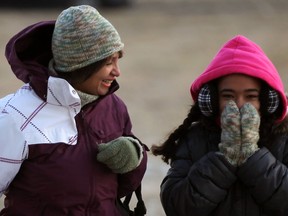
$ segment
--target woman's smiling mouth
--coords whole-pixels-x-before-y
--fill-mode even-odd
[[[103,80],[102,82],[105,86],[110,87],[112,83],[114,80]]]

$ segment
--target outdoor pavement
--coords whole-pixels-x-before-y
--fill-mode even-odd
[[[127,104],[134,127],[134,133],[149,147],[153,144],[161,143],[171,131],[181,124],[187,113],[192,102],[189,92],[190,85],[194,78],[202,72],[211,60],[223,43],[238,34],[244,35],[258,43],[272,60],[282,77],[287,91],[288,85],[288,12],[288,0],[282,0],[157,0],[136,0],[132,7],[113,9],[99,8],[100,13],[110,20],[118,30],[125,45],[125,55],[120,64],[122,71],[119,81],[121,86],[118,93]],[[55,19],[63,8],[23,10],[19,9],[0,9],[0,97],[16,90],[22,83],[13,76],[4,56],[5,46],[9,38],[26,26],[42,20]],[[152,156],[149,152],[149,159],[148,168],[143,181],[143,196],[145,200],[149,216],[164,216],[159,197],[159,186],[169,166],[164,164],[159,157]]]

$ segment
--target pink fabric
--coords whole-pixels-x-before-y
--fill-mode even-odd
[[[287,99],[285,95],[284,86],[276,68],[263,51],[259,46],[242,35],[238,35],[230,40],[221,48],[212,61],[205,70],[191,85],[190,92],[194,101],[196,101],[199,93],[199,91],[203,84],[215,79],[226,75],[238,73],[247,75],[258,78],[265,81],[269,85],[279,93],[281,98],[283,107],[283,111],[281,116],[279,120],[283,120],[286,115],[287,109]]]

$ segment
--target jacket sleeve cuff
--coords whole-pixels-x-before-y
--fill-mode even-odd
[[[132,137],[126,137],[127,139],[131,141],[134,145],[136,149],[138,156],[139,161],[138,162],[137,166],[139,166],[143,158],[143,147],[141,143],[140,144],[139,140]]]

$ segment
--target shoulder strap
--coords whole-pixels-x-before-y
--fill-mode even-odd
[[[136,195],[137,199],[137,204],[135,208],[134,209],[134,213],[131,215],[136,216],[144,216],[147,212],[147,210],[144,202],[142,198],[141,187],[141,183],[140,186],[134,191]],[[131,194],[127,195],[124,200],[123,203],[124,206],[131,211],[129,205],[129,204],[131,200],[133,192]]]

